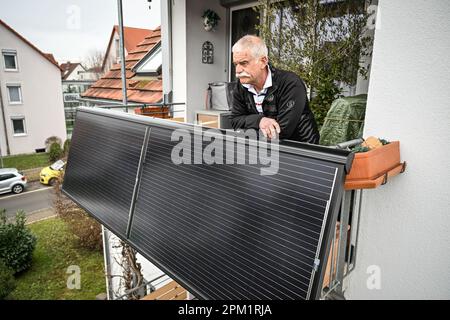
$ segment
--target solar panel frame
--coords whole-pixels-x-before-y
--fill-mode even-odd
[[[343,184],[346,172],[350,170],[353,155],[347,151],[326,148],[318,146],[304,144],[296,142],[282,141],[279,147],[281,153],[297,156],[301,156],[313,159],[318,159],[334,163],[336,167],[335,183],[331,198],[328,204],[327,217],[322,227],[319,243],[315,257],[320,261],[320,265],[312,274],[312,279],[309,286],[307,299],[316,299],[320,298],[322,281],[324,276],[326,259],[327,259],[331,244],[331,239],[333,234],[341,197],[343,192]],[[106,118],[120,120],[130,123],[143,125],[148,129],[149,135],[149,139],[143,138],[142,150],[147,149],[150,140],[152,142],[152,130],[156,131],[159,128],[170,130],[181,129],[185,129],[192,133],[195,130],[193,125],[177,123],[165,120],[137,116],[94,108],[80,108],[77,112],[77,123],[79,114],[102,116]],[[198,298],[207,299],[210,297],[197,289],[196,286],[186,281],[183,276],[172,270],[166,265],[158,261],[144,250],[139,244],[133,241],[133,233],[132,220],[135,221],[135,210],[130,210],[130,214],[129,218],[127,232],[119,232],[115,235],[128,243],[145,257],[191,292]],[[139,193],[142,182],[142,173],[145,169],[146,164],[141,152],[140,154],[143,165],[142,172],[138,169],[136,173],[136,184],[133,193],[133,197],[139,199]],[[66,192],[63,184],[63,192],[78,204],[82,201]],[[112,229],[106,224],[94,214],[94,218],[106,225],[107,229]],[[74,137],[77,135],[77,124],[75,124]],[[89,210],[89,208],[81,207],[92,214]],[[112,232],[118,232],[113,228]],[[72,169],[69,165],[68,170]]]

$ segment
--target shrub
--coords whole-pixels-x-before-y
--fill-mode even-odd
[[[14,273],[18,273],[27,269],[31,266],[33,253],[36,243],[36,238],[25,225],[26,218],[24,211],[18,211],[14,222],[7,222],[5,210],[3,209],[0,213],[0,260],[2,260],[6,266],[12,269]]]
[[[16,286],[14,275],[12,269],[8,268],[1,259],[0,261],[0,300],[2,300],[6,298],[11,292],[15,290]]]
[[[65,140],[63,148],[64,156],[68,156],[69,151],[70,147],[71,141],[70,139],[66,139],[66,142]]]
[[[72,201],[63,195],[60,190],[60,183],[58,183],[55,189],[56,193],[56,197],[54,203],[54,205],[56,212],[61,219],[66,222],[70,230],[76,236],[80,246],[92,250],[101,250],[103,245],[102,232],[101,225],[94,219],[89,216],[84,210],[79,207]],[[61,181],[64,180],[62,176]]]
[[[46,152],[49,152],[52,144],[55,143],[59,144],[61,147],[62,141],[59,137],[55,136],[51,136],[45,140]]]
[[[61,158],[63,154],[60,144],[56,143],[53,143],[50,147],[49,158],[50,162],[54,162]]]

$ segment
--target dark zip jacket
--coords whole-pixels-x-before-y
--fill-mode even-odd
[[[259,130],[259,123],[263,117],[267,117],[275,119],[278,123],[281,130],[279,138],[293,140],[315,144],[319,144],[319,133],[314,116],[310,110],[306,92],[306,88],[302,80],[295,74],[291,72],[280,70],[270,66],[272,74],[272,87],[268,88],[262,105],[263,113],[260,114],[257,110],[253,96],[238,80],[233,93],[233,100],[230,117],[231,124],[234,130],[243,129],[252,129]]]

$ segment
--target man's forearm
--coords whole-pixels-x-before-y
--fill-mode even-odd
[[[234,130],[243,129],[248,129],[253,128],[251,129],[259,130],[259,124],[261,120],[264,116],[259,114],[249,114],[245,115],[233,114],[233,112],[230,116],[230,121]]]

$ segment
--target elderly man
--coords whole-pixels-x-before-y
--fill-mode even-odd
[[[275,138],[278,134],[280,139],[288,139],[315,144],[319,143],[319,134],[315,120],[309,106],[304,83],[297,75],[291,72],[276,69],[268,64],[268,50],[263,40],[258,37],[247,35],[240,39],[233,47],[233,62],[236,68],[236,76],[239,80],[237,87],[234,91],[230,119],[233,129],[251,129],[261,130],[265,137],[270,139]]]

